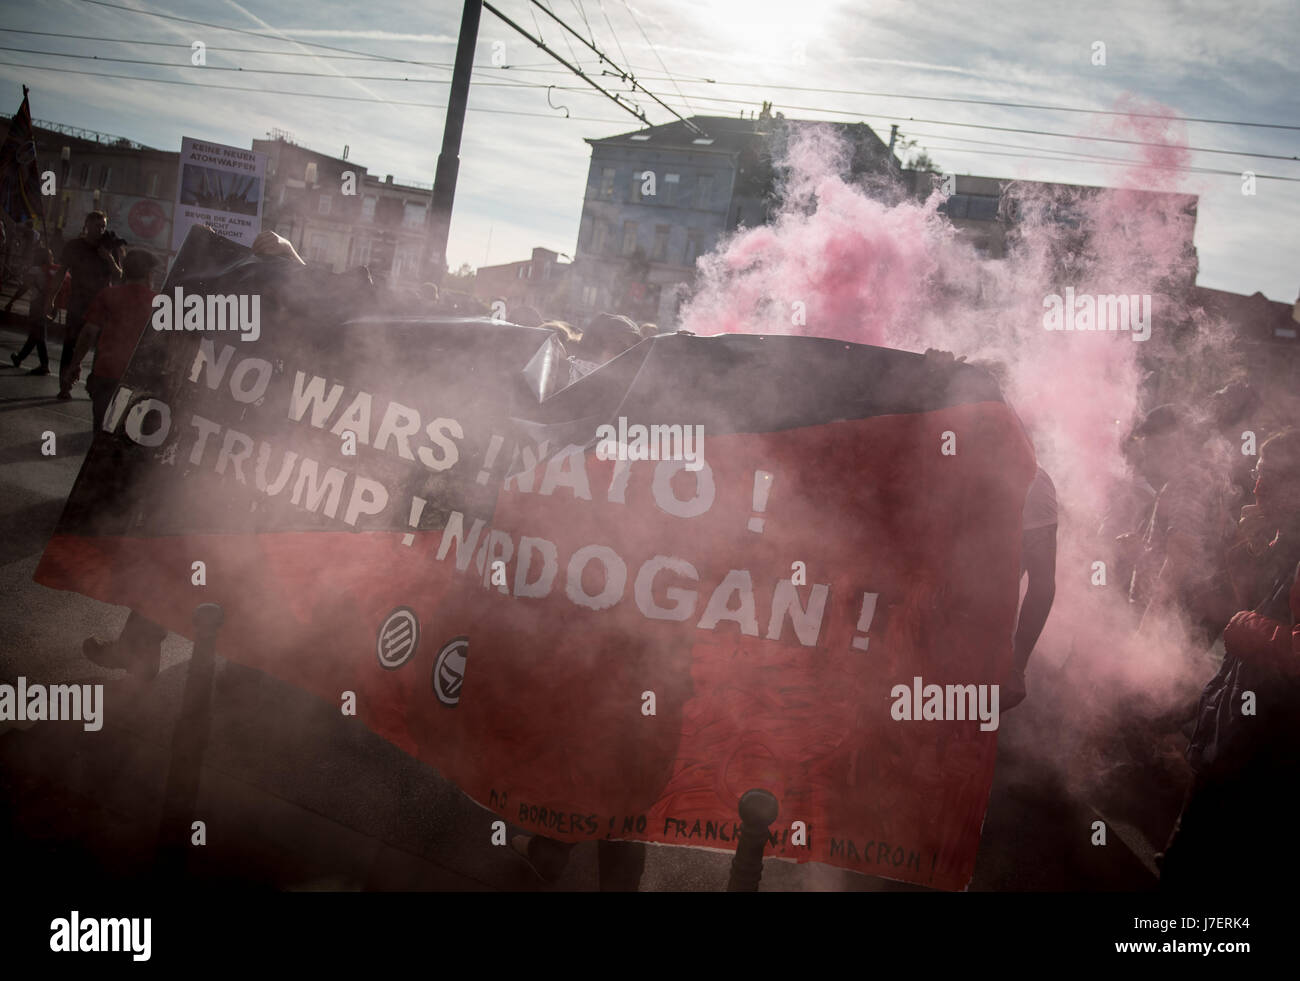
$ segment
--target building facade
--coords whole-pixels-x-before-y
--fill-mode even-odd
[[[53,172],[55,193],[44,197],[46,229],[38,221],[36,231],[49,239],[46,244],[56,251],[56,260],[62,243],[79,236],[86,214],[97,209],[108,214],[108,227],[132,246],[147,249],[165,263],[168,256],[178,168],[179,152],[154,149],[122,137],[34,120],[38,164],[42,172]],[[15,241],[14,229],[10,227],[9,242]]]
[[[359,266],[367,266],[376,282],[399,287],[419,287],[427,253],[430,186],[395,183],[391,174],[380,178],[354,162],[302,147],[279,135],[275,139],[253,140],[253,149],[267,154],[267,189],[262,225],[289,239],[308,263],[327,265],[338,272]]]
[[[570,317],[583,319],[601,311],[623,313],[639,321],[670,325],[695,275],[696,259],[714,250],[724,237],[743,226],[753,227],[768,222],[777,204],[774,162],[793,135],[811,123],[771,115],[766,107],[758,118],[692,117],[693,130],[682,121],[588,141],[592,151],[572,278]],[[893,173],[897,165],[887,146],[865,125],[823,124],[845,136],[853,148],[851,175]]]
[[[475,293],[480,299],[490,302],[498,298],[504,299],[508,307],[529,305],[545,317],[558,317],[570,304],[569,279],[572,263],[560,261],[560,253],[535,246],[529,260],[479,267],[475,275]]]

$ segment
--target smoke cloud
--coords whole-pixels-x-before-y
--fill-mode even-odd
[[[1188,296],[1195,274],[1193,199],[1177,168],[1190,162],[1184,126],[1176,120],[1122,116],[1100,134],[1157,145],[1136,148],[1140,158],[1106,190],[1006,181],[1003,202],[1015,201],[1003,258],[987,258],[938,209],[944,198],[938,188],[922,201],[884,185],[858,186],[843,178],[850,149],[829,126],[793,133],[781,161],[780,212],[768,226],[740,230],[699,263],[698,287],[683,309],[681,327],[699,334],[740,332],[809,335],[910,350],[945,349],[972,360],[998,361],[1002,389],[1030,432],[1041,464],[1055,481],[1060,508],[1056,603],[1029,667],[1029,699],[1019,713],[1024,750],[1041,755],[1076,793],[1094,792],[1115,763],[1134,754],[1117,746],[1115,734],[1137,705],[1148,720],[1187,708],[1214,669],[1198,653],[1177,610],[1146,621],[1139,637],[1124,582],[1094,585],[1094,561],[1110,561],[1115,527],[1097,534],[1109,512],[1136,480],[1122,454],[1122,441],[1145,409],[1143,381],[1149,367],[1159,364],[1167,385],[1189,401],[1228,382],[1233,370],[1226,328],[1190,306]],[[1151,340],[1137,344],[1129,332],[1047,330],[1044,326],[1045,298],[1069,289],[1076,294],[1151,296]],[[1177,770],[1182,745],[1166,733],[1135,752]],[[1118,109],[1169,114],[1169,109],[1128,99]]]

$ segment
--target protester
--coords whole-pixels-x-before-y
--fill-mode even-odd
[[[570,383],[588,374],[604,363],[616,357],[639,342],[641,338],[636,323],[626,317],[601,312],[583,329],[581,341],[577,345],[578,353],[570,356]]]
[[[255,255],[264,256],[278,256],[290,259],[301,265],[307,265],[290,241],[270,230],[265,230],[258,234],[255,238],[251,248]]]
[[[31,292],[27,317],[28,335],[23,347],[10,358],[15,368],[19,368],[28,354],[35,350],[39,360],[38,366],[28,371],[29,375],[44,376],[50,374],[46,337],[46,329],[48,318],[53,307],[58,284],[56,277],[58,269],[50,249],[40,249],[37,255],[37,263],[28,269],[20,288],[3,308],[7,315],[14,303],[26,293]]]
[[[1204,434],[1184,421],[1190,417],[1189,409],[1168,404],[1153,408],[1134,431],[1138,441],[1135,458],[1142,474],[1159,491],[1142,533],[1143,551],[1137,562],[1130,597],[1143,612],[1139,634],[1165,621],[1169,614],[1181,610],[1186,614],[1197,637],[1197,646],[1205,649],[1232,615],[1219,584],[1226,568],[1226,554],[1234,534],[1231,508],[1235,500],[1229,479],[1207,458]]]
[[[1058,510],[1055,486],[1046,472],[1039,466],[1027,493],[1023,512],[1021,562],[1022,575],[1028,575],[1027,590],[1021,605],[1014,641],[1013,670],[1002,698],[1003,711],[1009,710],[1025,699],[1027,692],[1025,673],[1029,659],[1048,619],[1055,597],[1055,584]]]
[[[1163,888],[1243,892],[1291,882],[1300,868],[1300,855],[1289,845],[1294,823],[1294,792],[1300,772],[1300,590],[1300,430],[1291,430],[1268,439],[1260,448],[1254,492],[1256,503],[1242,509],[1242,526],[1254,559],[1236,593],[1252,597],[1253,608],[1235,613],[1222,634],[1226,653],[1221,668],[1203,691],[1187,756],[1195,774],[1168,846],[1160,861]]]
[[[625,317],[602,313],[596,316],[584,330],[580,344],[584,357],[592,360],[579,360],[570,356],[571,383],[639,342],[640,338],[635,323]],[[598,841],[597,858],[601,891],[636,891],[645,864],[645,844],[640,842]],[[554,882],[562,873],[574,844],[558,841],[538,835],[517,835],[511,841],[511,848],[527,861],[539,877],[548,882]]]
[[[567,346],[575,344],[581,339],[581,332],[567,322],[559,320],[549,320],[538,325],[543,329],[549,330],[556,334],[559,340]]]
[[[86,354],[94,347],[96,351],[91,374],[85,383],[92,402],[92,432],[100,432],[111,398],[141,336],[150,322],[154,293],[150,280],[157,261],[148,251],[137,249],[127,253],[124,262],[125,284],[104,289],[95,297],[85,315],[85,321],[79,335],[70,365],[61,380],[64,389],[70,389]]]
[[[61,386],[57,397],[62,400],[71,399],[70,384],[65,379],[73,376],[68,369],[75,365],[73,358],[87,309],[98,293],[122,275],[120,260],[123,247],[115,244],[112,248],[103,240],[107,229],[107,216],[101,211],[91,211],[85,218],[81,236],[67,243],[60,258],[61,267],[69,272],[72,280],[60,364]]]

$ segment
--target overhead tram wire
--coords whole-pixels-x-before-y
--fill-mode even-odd
[[[597,3],[604,18],[610,33],[613,38],[623,60],[626,65],[631,62],[622,46],[620,41],[606,10],[604,6],[604,0],[597,0]]]
[[[203,65],[161,63],[153,60],[120,58],[107,56],[31,50],[27,48],[0,46],[0,51],[16,52],[31,55],[59,57],[93,61],[145,65],[160,68],[205,72],[218,71],[233,72],[239,74],[266,74],[359,81],[404,82],[449,85],[451,79],[441,79],[343,74],[332,72],[314,72],[261,68],[246,68],[239,66]],[[517,80],[513,81],[479,81],[477,85],[489,87],[522,87],[544,89],[555,87],[542,82]],[[582,92],[587,90],[574,86],[565,86],[564,90]]]
[[[497,9],[487,0],[483,0],[483,7],[504,22],[514,30],[528,39],[587,83],[640,121],[647,127],[651,125],[643,110],[624,102],[620,95],[609,92],[578,68],[565,61],[562,56],[552,50],[541,40],[532,36],[523,28]]]
[[[1064,157],[1004,152],[995,150],[929,145],[925,149],[939,152],[979,154],[1070,163],[1077,163],[1083,165],[1123,166],[1165,171],[1227,176],[1240,178],[1240,171],[1213,168],[1191,167],[1179,167],[1097,157]],[[1255,173],[1256,180],[1271,180],[1300,183],[1300,177],[1261,174]]]
[[[645,42],[658,61],[661,67],[672,83],[678,95],[691,113],[696,115],[696,112],[682,91],[676,80],[668,69],[657,49],[650,40],[639,19],[636,15],[628,0],[622,0],[624,5]]]
[[[250,48],[208,45],[208,54],[227,54],[231,53],[263,55],[275,58],[310,58],[322,60],[389,61],[394,59],[365,54],[349,55],[319,54],[314,52],[289,51],[264,48]],[[93,35],[68,34],[60,32],[36,31],[0,27],[0,33],[22,34],[71,40],[81,40],[105,43],[180,48],[190,52],[191,45],[185,42],[159,41],[130,38],[111,38]],[[478,66],[479,70],[543,71],[564,74],[564,70],[548,62],[522,65],[494,66]],[[397,59],[395,63],[408,64],[435,69],[451,70],[455,65],[450,62],[438,62]],[[333,73],[321,73],[321,77],[342,77]],[[105,56],[99,56],[102,60],[106,60]]]
[[[774,89],[824,94],[982,105],[994,107],[1170,120],[1193,123],[1300,131],[1299,125],[1150,113],[951,97],[926,96],[892,92],[876,92],[750,82],[724,81],[703,76],[675,75],[656,76],[641,74],[638,79],[656,81],[678,81],[690,84],[715,84],[724,87]],[[209,50],[287,57],[315,57],[323,59],[385,61],[435,68],[452,68],[451,64],[399,58],[362,52],[345,55],[317,55],[312,53],[224,47],[218,49],[210,46]],[[189,47],[182,42],[167,42],[26,30],[0,27],[0,32],[25,34],[112,43]],[[183,21],[220,30],[247,34],[265,40],[286,40],[284,36],[178,18]],[[557,73],[562,70],[539,63],[531,65],[509,65],[492,69],[496,71],[536,71]],[[178,19],[168,15],[122,7],[97,0],[81,0],[135,13]],[[351,50],[288,38],[294,44],[337,51]],[[714,98],[697,94],[691,98],[708,100]]]
[[[584,38],[575,30],[551,11],[538,0],[529,0],[532,5],[542,10],[565,30],[591,49],[601,58],[602,63],[607,62],[619,73],[622,80],[631,84],[634,90],[642,92],[668,111],[685,125],[687,129],[700,137],[706,137],[704,131],[690,120],[684,117],[652,92],[639,83],[633,75],[613,62],[605,53]],[[484,7],[512,25],[523,33],[521,29],[493,7],[487,0],[483,0]],[[565,64],[565,65],[595,86],[581,70]],[[641,118],[650,126],[643,113]],[[558,56],[548,51],[554,57],[558,60]]]
[[[0,50],[37,55],[152,66],[197,71],[224,71],[242,74],[264,74],[366,81],[449,84],[449,80],[402,77],[303,72],[280,69],[265,69],[210,65],[196,66],[186,64],[162,65],[150,60],[117,58],[95,55],[80,55],[62,52],[30,51],[25,48],[0,46]],[[902,120],[928,122],[934,125],[969,127],[1024,134],[1090,141],[1112,142],[1151,147],[1164,147],[1170,144],[1154,142],[1126,140],[1080,134],[1064,134],[1018,128],[933,120],[914,120],[910,118],[883,114],[858,113],[818,107],[815,111],[889,120]],[[1225,155],[1296,161],[1296,157],[1243,150],[1188,146],[1189,151]],[[582,92],[587,90],[577,86],[549,86],[543,83],[522,81],[513,82],[481,81],[477,83],[486,87],[529,87],[541,89],[556,88],[561,91]],[[748,104],[745,100],[735,100],[709,96],[704,100]],[[930,134],[929,138],[961,140],[950,135]],[[1022,147],[1018,148],[1054,152],[1048,147]],[[128,79],[147,80],[137,76],[119,76]],[[634,112],[638,119],[648,123],[643,116]]]
[[[193,82],[175,79],[150,78],[132,75],[87,71],[83,70],[7,62],[0,62],[0,68],[18,68],[56,73],[118,79],[136,82],[165,84],[243,92],[253,94],[268,94],[307,98],[360,102],[392,106],[438,109],[446,109],[447,105],[407,101],[348,96],[324,93],[316,93],[225,85],[215,83]],[[469,106],[467,111],[522,116],[558,120],[566,119],[549,112],[534,112]],[[572,116],[566,118],[577,121],[617,124],[619,120],[600,117],[584,117]]]
[[[190,24],[216,30],[253,36],[265,40],[285,41],[302,46],[366,57],[376,60],[410,64],[423,64],[418,61],[376,54],[338,46],[322,44],[318,42],[300,41],[279,33],[266,32],[212,23],[161,12],[134,8],[101,0],[80,0],[80,2],[117,10],[129,13],[148,16]]]
[[[994,107],[1153,119],[1209,124],[1300,131],[1300,125],[1257,122],[1118,110],[1109,110],[1003,101],[854,90],[748,82],[732,82],[706,78],[682,77],[689,84],[714,84],[726,87],[755,88],[807,92],[816,94],[837,95],[979,105]],[[668,81],[673,79],[671,75],[663,78],[652,76],[641,76],[649,80]],[[695,95],[696,99],[706,99],[711,97]]]
[[[1060,138],[1162,148],[1168,148],[1173,144],[1084,134],[1059,133],[1025,128],[929,119],[882,113],[868,113],[817,106],[802,106],[782,105],[782,109],[833,114],[865,119],[876,119],[989,130],[993,131]],[[1300,162],[1300,156],[1273,154],[1243,150],[1189,146],[1179,148],[1195,152]],[[695,96],[706,101],[745,105],[752,105],[751,100]]]

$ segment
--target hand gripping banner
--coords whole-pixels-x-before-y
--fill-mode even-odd
[[[646,340],[571,385],[562,350],[549,332],[489,321],[384,316],[367,281],[257,257],[201,228],[193,230],[162,292],[194,318],[144,333],[36,573],[36,581],[132,608],[182,634],[197,603],[220,602],[227,613],[218,651],[337,703],[343,691],[355,691],[359,717],[376,732],[437,768],[479,803],[531,831],[569,842],[605,838],[734,850],[739,795],[763,787],[781,803],[766,854],[955,890],[970,883],[993,771],[997,732],[975,708],[1009,671],[1018,598],[1021,510],[1036,465],[1020,424],[987,374],[962,364],[939,369],[920,355],[811,337],[667,335]],[[214,330],[213,312],[239,308],[260,309],[260,333]],[[192,566],[205,563],[206,585],[194,586]]]

